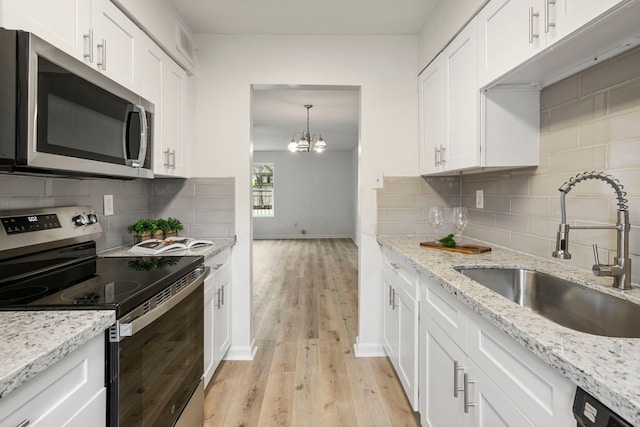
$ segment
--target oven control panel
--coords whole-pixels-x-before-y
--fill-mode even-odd
[[[95,210],[89,206],[68,206],[62,207],[35,208],[6,211],[0,211],[0,255],[0,259],[17,256],[40,244],[43,250],[59,247],[72,243],[96,240],[102,232],[102,228]]]
[[[2,224],[7,234],[10,235],[20,233],[24,233],[57,228],[61,228],[60,222],[57,215],[54,213],[48,213],[46,214],[38,214],[18,216],[4,217],[2,219]]]

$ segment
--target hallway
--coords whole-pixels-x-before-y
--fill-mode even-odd
[[[418,413],[413,413],[388,358],[354,358],[353,347],[357,333],[358,276],[357,267],[357,246],[349,239],[304,239],[299,240],[258,240],[253,242],[254,312],[254,325],[258,350],[253,361],[223,361],[208,387],[205,404],[205,427],[222,426],[419,426]]]

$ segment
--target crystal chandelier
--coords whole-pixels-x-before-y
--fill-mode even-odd
[[[312,150],[318,152],[323,152],[327,147],[327,145],[318,131],[311,136],[309,129],[309,111],[314,105],[307,104],[303,106],[307,109],[307,124],[306,131],[294,134],[288,146],[288,150],[292,152],[300,151],[301,152],[308,152]]]

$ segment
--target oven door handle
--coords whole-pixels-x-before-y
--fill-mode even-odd
[[[181,291],[162,304],[145,314],[128,323],[121,323],[116,320],[115,330],[115,334],[111,333],[110,342],[118,342],[127,337],[132,336],[139,332],[170,310],[182,301],[200,286],[204,283],[205,278],[210,274],[210,267],[199,268],[202,272],[198,277]]]

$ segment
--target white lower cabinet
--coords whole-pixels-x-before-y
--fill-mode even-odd
[[[417,270],[408,263],[396,258],[385,249],[383,253],[385,260],[383,271],[383,291],[385,295],[385,301],[383,309],[383,346],[394,367],[406,394],[414,410],[418,410],[418,320],[419,312],[418,281]]]
[[[226,249],[204,263],[212,269],[209,275],[205,280],[204,285],[204,358],[204,366],[205,388],[211,379],[214,373],[230,346],[231,318],[230,306],[231,286],[231,272],[229,264],[230,249]]]
[[[528,351],[504,333],[471,311],[429,278],[422,274],[421,287],[420,347],[419,362],[419,407],[422,425],[431,427],[468,426],[496,427],[503,426],[575,426],[575,421],[571,412],[575,387],[571,382]]]
[[[95,337],[6,396],[0,400],[0,427],[29,426],[51,426],[82,427],[87,426],[98,427],[106,425],[105,351],[105,338],[102,333]]]

